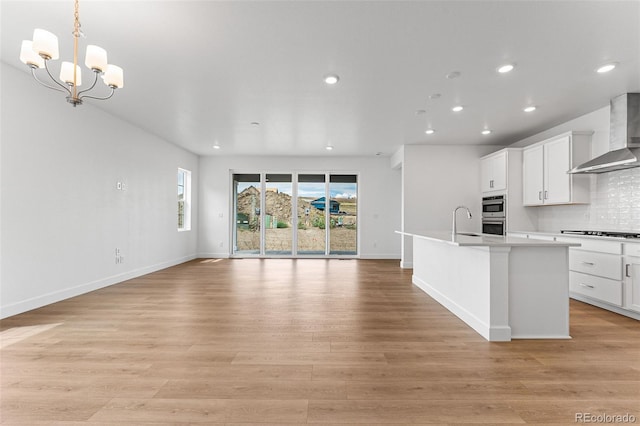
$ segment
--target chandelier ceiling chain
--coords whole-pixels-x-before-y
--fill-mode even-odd
[[[48,63],[51,60],[55,60],[59,58],[57,36],[45,30],[39,29],[34,30],[33,41],[24,40],[21,47],[20,60],[30,67],[32,75],[37,82],[50,89],[66,93],[68,102],[75,106],[82,104],[85,98],[104,100],[111,98],[117,88],[123,88],[123,69],[113,64],[107,64],[107,51],[95,45],[88,45],[86,49],[85,65],[94,73],[94,81],[88,89],[78,91],[78,87],[82,85],[81,69],[78,63],[78,42],[80,37],[84,37],[81,27],[79,12],[79,0],[75,0],[74,7],[74,28],[72,33],[74,40],[73,62],[62,62],[60,69],[60,80],[56,79],[51,73]],[[106,96],[95,96],[83,95],[94,88],[100,75],[111,92]],[[58,87],[48,84],[38,78],[36,70],[43,67],[49,77]]]

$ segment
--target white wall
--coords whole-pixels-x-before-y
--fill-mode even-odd
[[[196,202],[191,232],[177,232],[177,202],[176,174],[178,166],[192,170],[195,194],[198,190],[198,160],[196,156],[100,110],[90,101],[76,108],[66,103],[64,95],[41,87],[25,72],[1,64],[2,99],[0,140],[1,144],[1,212],[0,245],[2,255],[0,273],[0,317],[9,316],[191,259],[196,255],[198,223]],[[124,264],[115,264],[115,248],[121,248]],[[117,181],[126,183],[127,191],[116,190]]]
[[[402,169],[403,192],[402,209],[404,232],[420,234],[429,231],[451,230],[452,222],[452,212],[458,205],[465,205],[471,210],[473,217],[470,221],[464,212],[458,211],[458,231],[481,232],[481,212],[480,157],[501,148],[494,146],[451,146],[405,145]],[[410,238],[403,238],[403,248],[402,267],[412,267],[412,243]]]
[[[549,206],[528,208],[537,210],[537,227],[539,231],[548,232],[557,232],[563,229],[582,229],[631,231],[640,232],[640,167],[623,171],[592,175],[590,205]],[[609,151],[609,115],[610,107],[607,106],[520,141],[511,146],[526,146],[567,131],[591,130],[595,133],[592,138],[592,158]]]
[[[200,232],[198,250],[200,257],[227,257],[230,253],[230,226],[229,219],[232,214],[230,170],[245,172],[351,172],[359,174],[358,190],[359,194],[358,205],[359,212],[360,250],[361,258],[388,258],[395,259],[400,257],[400,238],[394,231],[400,228],[400,170],[392,170],[386,157],[266,157],[228,156],[209,156],[200,158]]]

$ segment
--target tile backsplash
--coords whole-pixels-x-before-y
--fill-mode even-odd
[[[538,230],[546,232],[557,232],[563,229],[575,229],[629,231],[640,232],[640,168],[626,170],[595,175],[592,181],[591,192],[591,203],[587,205],[577,205],[538,207]]]

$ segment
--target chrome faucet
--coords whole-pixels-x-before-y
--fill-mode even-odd
[[[472,215],[469,209],[465,206],[458,206],[453,210],[452,219],[452,237],[456,238],[455,237],[457,233],[456,214],[459,209],[464,209],[466,210],[468,219],[472,219]]]

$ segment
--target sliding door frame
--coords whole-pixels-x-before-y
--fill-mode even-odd
[[[255,171],[236,170],[232,169],[229,172],[231,200],[229,215],[230,219],[230,258],[299,258],[303,259],[316,258],[324,259],[331,258],[356,259],[360,258],[360,210],[359,206],[360,176],[359,172],[341,171],[308,171],[304,170],[290,171],[269,170]],[[298,176],[301,174],[325,175],[325,207],[324,211],[325,229],[325,254],[298,254]],[[290,174],[292,178],[292,249],[291,254],[266,254],[266,230],[265,226],[266,210],[266,178],[267,174]],[[330,207],[331,203],[330,190],[330,183],[331,175],[352,175],[356,176],[357,189],[356,198],[358,205],[356,212],[356,254],[330,254]],[[236,224],[237,192],[234,183],[235,174],[260,174],[260,249],[258,254],[236,252],[237,234]]]

